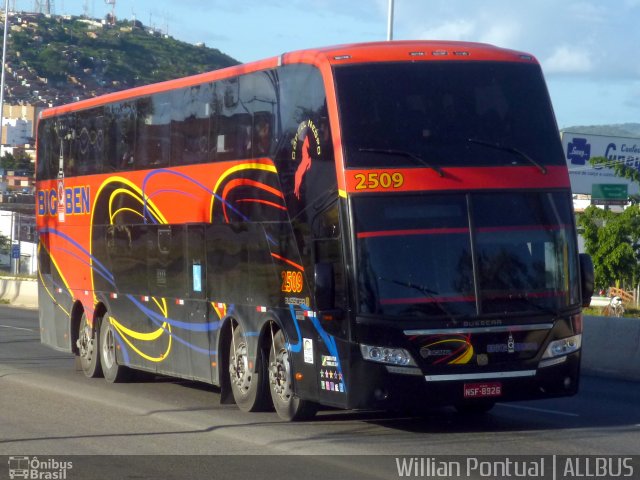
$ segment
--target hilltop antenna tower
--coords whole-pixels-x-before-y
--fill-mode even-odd
[[[41,13],[49,15],[55,12],[54,0],[34,0],[34,11],[37,13]]]
[[[105,0],[105,4],[110,5],[112,6],[111,13],[111,23],[113,24],[117,23],[116,22],[115,10],[116,0]]]

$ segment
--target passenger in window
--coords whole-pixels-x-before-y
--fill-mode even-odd
[[[76,175],[77,171],[76,170],[75,160],[73,156],[71,156],[66,160],[65,171],[65,175],[68,176],[72,176]]]
[[[254,156],[258,157],[261,156],[266,156],[269,154],[271,146],[271,129],[270,114],[263,112],[258,112],[255,114],[254,135]]]
[[[130,150],[127,141],[121,141],[120,151],[124,152],[120,160],[120,169],[129,169],[133,167],[134,158],[133,154]]]

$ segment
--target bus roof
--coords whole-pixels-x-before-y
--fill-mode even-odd
[[[464,60],[469,61],[503,61],[537,63],[536,59],[530,54],[501,48],[489,44],[449,41],[391,41],[340,45],[296,51],[259,61],[225,68],[191,76],[124,90],[44,110],[41,114],[41,119],[63,114],[171,90],[200,84],[276,67],[280,65],[299,63],[309,63],[317,66],[380,62]]]

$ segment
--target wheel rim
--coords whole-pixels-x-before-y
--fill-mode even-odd
[[[116,362],[115,353],[115,337],[111,325],[108,324],[106,333],[102,343],[103,361],[105,369],[111,369]],[[105,319],[104,321],[109,321]]]
[[[231,381],[242,395],[247,395],[251,386],[252,374],[249,365],[247,353],[248,351],[246,343],[242,342],[234,347],[232,342],[232,348],[230,354],[229,368]]]
[[[269,379],[271,388],[274,393],[282,402],[287,403],[291,401],[292,395],[291,381],[290,364],[288,358],[288,351],[281,346],[274,355],[273,351],[271,352],[272,360],[270,363],[269,374]]]
[[[83,361],[87,363],[91,362],[93,357],[95,344],[94,339],[91,328],[86,321],[86,317],[83,317],[82,326],[80,330],[78,346],[80,356]]]

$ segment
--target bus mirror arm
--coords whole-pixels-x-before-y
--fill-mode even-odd
[[[587,308],[590,304],[591,298],[594,292],[594,266],[591,257],[587,254],[579,254],[581,288],[582,296],[582,306]]]

